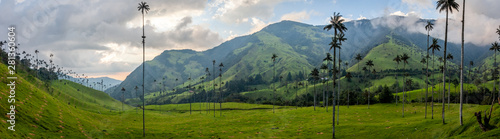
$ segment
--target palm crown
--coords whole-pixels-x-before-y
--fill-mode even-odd
[[[435,50],[440,51],[441,46],[439,45],[438,44],[438,40],[435,38],[433,38],[433,43],[432,44],[428,49],[432,50],[433,54]]]
[[[448,10],[452,13],[454,9],[458,11],[459,5],[459,4],[454,1],[456,0],[439,0],[437,1],[437,5],[436,9],[439,9],[439,12],[446,11],[444,10],[450,9]]]
[[[143,15],[145,11],[147,14],[150,9],[149,6],[146,2],[140,2],[138,7],[137,7],[139,12],[140,10]]]
[[[429,31],[433,30],[433,25],[434,25],[431,21],[427,21],[427,23],[425,27],[426,30]]]

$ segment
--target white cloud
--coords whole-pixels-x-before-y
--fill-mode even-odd
[[[360,20],[367,19],[367,18],[361,15],[360,16],[360,17],[355,20]]]
[[[318,13],[313,10],[312,10],[308,12],[307,11],[295,12],[290,13],[286,14],[281,17],[281,20],[289,20],[293,21],[302,22],[306,20],[309,20],[311,15],[317,15]]]
[[[388,15],[403,16],[411,16],[420,17],[420,16],[417,12],[413,11],[406,13],[400,11],[396,11],[396,12],[391,13]]]
[[[21,50],[32,54],[36,50],[40,51],[39,58],[48,60],[50,53],[54,54],[54,63],[63,67],[88,75],[98,75],[130,72],[142,62],[142,15],[137,10],[138,1],[130,0],[86,1],[85,0],[63,1],[48,0],[44,1],[33,1],[27,0],[21,3],[14,1],[2,1],[0,8],[6,12],[0,15],[0,27],[6,29],[8,24],[17,26],[18,41]],[[192,16],[198,16],[204,11],[207,4],[207,0],[189,0],[177,1],[151,0],[147,2],[151,9],[146,16],[146,58],[151,59],[166,49],[185,49],[204,50],[220,44],[223,40],[218,34],[208,29],[207,25],[193,24]],[[6,38],[6,34],[0,34],[0,38]]]
[[[270,24],[268,23],[266,23],[262,21],[257,18],[251,18],[252,21],[251,26],[252,24],[252,29],[247,33],[250,34],[251,34],[261,30],[262,29],[268,25]]]
[[[274,16],[274,6],[286,0],[215,0],[209,4],[211,9],[216,9],[214,14],[212,18],[221,20],[226,23],[239,23],[245,19],[254,18],[258,18],[266,20],[273,16]]]

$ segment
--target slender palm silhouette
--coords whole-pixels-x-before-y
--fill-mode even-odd
[[[332,57],[330,53],[326,53],[327,56],[322,60],[325,61],[326,61],[327,65],[328,66],[331,61],[333,61]],[[328,92],[328,82],[326,85],[326,101],[325,99],[326,103],[326,110],[328,113],[328,96],[329,96],[327,92]],[[329,75],[330,71],[330,70],[327,69],[327,76]],[[327,82],[329,78],[327,77],[326,83]]]
[[[150,9],[148,4],[145,2],[140,2],[138,7],[138,11],[141,11],[143,19],[143,33],[142,37],[143,51],[143,60],[142,64],[143,70],[143,80],[142,84],[143,92],[142,98],[143,96],[144,97],[145,87],[144,83],[145,75],[145,37],[146,39],[144,28],[144,16],[145,12],[147,14]],[[145,103],[144,98],[143,98],[143,137],[145,137],[145,120],[144,109]]]
[[[332,29],[333,27],[334,31],[334,37],[338,36],[337,35],[337,32],[343,33],[348,30],[347,29],[345,25],[342,23],[345,21],[339,13],[334,12],[333,14],[334,15],[330,17],[330,24],[329,24],[322,29],[328,31]],[[335,98],[331,101],[333,101],[333,111],[332,116],[333,114],[332,133],[332,138],[335,138]],[[335,94],[334,88],[336,76],[336,72],[333,72],[332,85],[332,96],[336,95]],[[335,67],[335,47],[333,47],[334,49],[334,53],[333,58],[334,56],[333,64],[334,66],[332,67]],[[337,39],[331,39],[336,43]],[[331,46],[330,51],[332,48]]]
[[[317,97],[315,86],[316,83],[315,83],[319,78],[319,70],[316,68],[314,68],[311,72],[311,74],[310,74],[313,79],[314,97],[313,96],[314,100],[313,102],[314,104],[314,110],[317,110],[315,109],[316,105],[316,95]]]
[[[427,62],[426,58],[422,58],[420,62],[425,65]],[[422,95],[420,95],[420,102],[422,102]],[[422,68],[424,73],[425,72],[425,69],[424,68]],[[424,76],[426,76],[427,77],[427,74],[424,74]],[[426,81],[426,82],[428,82]],[[428,90],[426,89],[426,90]],[[426,83],[427,84],[427,83]],[[427,92],[426,92],[427,93]]]
[[[436,50],[439,51],[440,51],[441,46],[439,45],[438,44],[438,40],[435,38],[433,38],[433,42],[431,46],[430,45],[428,49],[432,50],[433,59],[432,62],[433,62],[432,67],[432,71],[435,71],[434,64],[434,60],[435,62],[434,58],[435,58],[434,54]],[[430,85],[432,86],[431,93],[432,91],[431,96],[431,100],[432,100],[431,105],[432,109],[431,112],[431,119],[433,119],[433,108],[434,104],[433,106],[434,98],[433,100],[434,92],[434,82]],[[431,72],[432,76],[434,77],[431,77],[435,80],[433,72]]]
[[[273,80],[275,79],[276,75],[275,64],[277,56],[278,57],[277,55],[273,53],[271,58],[273,61]],[[276,89],[275,84],[273,84],[273,113],[275,113],[274,108],[275,99],[275,95]]]
[[[215,82],[215,78],[216,74],[215,71],[215,67],[216,61],[214,60],[212,60],[213,70],[213,75],[212,79],[214,80],[212,80],[213,86],[213,93],[214,103],[213,107],[214,106],[213,110],[214,116],[215,118],[215,110],[216,108],[215,109],[216,105],[216,99],[215,101],[216,96],[215,89],[216,91],[215,86],[216,86]]]
[[[401,59],[400,55],[396,55],[396,57],[392,60],[395,61],[397,63],[395,71],[395,77],[397,83],[397,74],[398,76],[397,72],[400,61],[401,63]],[[396,97],[396,106],[398,102],[398,95],[394,96]],[[397,88],[399,87],[396,87],[396,94],[397,92]]]
[[[496,56],[496,52],[500,51],[500,45],[499,47],[498,42],[495,41],[489,49],[489,50],[494,51],[494,62],[492,70],[493,70],[493,78],[494,82],[493,87],[493,92],[497,91],[496,90],[495,83],[496,85],[496,77],[497,69],[496,58],[497,60]],[[500,96],[500,91],[499,94]],[[500,86],[499,87],[500,89]]]
[[[465,0],[463,0],[462,21],[462,32],[461,36],[462,40],[461,47],[461,53],[460,70],[460,111],[459,109],[460,115],[459,119],[460,121],[460,125],[463,125],[463,117],[462,113],[463,105],[463,83],[464,61],[464,41],[465,19]]]
[[[446,11],[446,20],[445,33],[444,52],[443,56],[446,56],[447,54],[447,44],[448,34],[447,36],[448,30],[448,15],[450,12],[453,13],[453,9],[457,10],[458,12],[459,4],[454,1],[456,0],[438,0],[437,3],[436,9],[439,9],[439,12]],[[443,61],[443,87],[442,98],[446,97],[445,96],[445,89],[443,89],[447,86],[445,85],[446,79],[446,61],[447,60]],[[442,106],[442,123],[445,124],[445,101],[443,101]]]
[[[450,110],[449,106],[450,104],[450,95],[451,81],[452,80],[451,77],[451,75],[448,80],[448,110]],[[453,60],[454,57],[453,56],[451,53],[448,53],[448,55],[446,57],[447,60]],[[450,70],[452,67],[449,65],[447,66],[449,66],[448,70]],[[448,72],[452,73],[450,71]]]
[[[429,39],[430,35],[429,34],[431,30],[432,32],[434,24],[430,21],[427,21],[427,23],[425,27],[425,28],[427,32],[427,44],[426,48],[427,46],[426,60],[429,61]],[[427,116],[427,103],[428,93],[429,77],[429,62],[427,62],[426,67],[426,92],[425,99],[426,97],[425,102],[425,114],[424,118],[428,117]]]
[[[322,64],[320,67],[320,69],[323,73],[322,79],[323,78],[321,82],[322,82],[323,86],[323,92],[322,90],[323,96],[323,105],[322,103],[323,107],[325,107],[326,109],[325,98],[325,89],[326,85],[325,87],[326,80],[326,76],[328,75],[325,74],[327,70],[328,72],[328,68],[326,64]],[[328,111],[327,109],[325,110]]]
[[[496,29],[496,32],[499,36],[499,41],[500,39],[500,25],[499,28]]]
[[[222,90],[221,88],[223,84],[222,79],[222,69],[224,66],[222,62],[221,62],[219,66],[219,73],[220,71],[219,76],[220,81],[219,92],[219,99],[220,109],[219,107],[220,111],[220,116],[222,116],[222,105],[223,97]]]
[[[407,77],[406,73],[405,69],[406,64],[408,64],[408,60],[410,57],[405,53],[403,53],[402,57],[401,55],[401,59],[403,62],[403,71],[405,71],[404,73],[405,73],[403,76],[403,80],[406,81],[406,75]],[[404,117],[404,105],[406,100],[405,95],[406,97],[405,83],[403,83],[403,96],[402,107],[403,105],[402,117]]]
[[[338,41],[339,41],[339,45],[338,50],[339,48],[339,54],[338,59],[339,57],[338,66],[339,66],[337,72],[340,74],[341,72],[341,66],[342,62],[341,57],[340,55],[342,42],[345,42],[347,39],[346,40],[345,35],[342,31],[341,33],[337,35]],[[341,92],[340,91],[341,87],[340,85],[341,83],[339,79],[338,86],[338,90],[336,98],[337,104],[337,117],[335,118],[337,118],[336,122],[337,120],[337,125],[339,125],[340,109],[340,102],[339,97]],[[340,78],[341,75],[339,75]]]
[[[364,64],[368,67],[368,71],[370,71],[370,70],[374,65],[373,61],[370,59]],[[370,92],[368,92],[368,98],[367,99],[368,103],[368,107],[367,107],[369,110],[370,100]]]

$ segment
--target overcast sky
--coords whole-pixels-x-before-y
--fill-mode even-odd
[[[278,22],[282,20],[292,20],[315,25],[323,25],[328,23],[328,18],[335,12],[340,12],[348,21],[362,19],[369,19],[391,15],[400,15],[410,17],[408,21],[402,22],[385,21],[375,22],[374,25],[397,26],[407,26],[409,31],[425,33],[423,25],[417,24],[414,19],[437,19],[438,24],[431,35],[444,39],[444,21],[445,13],[439,13],[436,9],[436,0],[208,0],[147,0],[151,10],[145,15],[146,21],[146,59],[150,60],[165,50],[178,49],[191,49],[199,51],[207,50],[235,37],[250,34],[259,30],[269,24]],[[139,0],[6,0],[0,0],[0,27],[5,29],[0,35],[0,40],[7,40],[7,27],[15,25],[20,50],[32,53],[36,50],[40,50],[39,59],[48,59],[50,53],[54,54],[54,63],[68,69],[94,77],[106,76],[117,79],[122,80],[134,69],[138,67],[142,61],[142,47],[141,43],[142,27],[142,15],[137,9]],[[500,15],[497,10],[500,5],[500,0],[475,0],[466,2],[466,41],[481,45],[487,45],[499,39],[494,31],[500,24]],[[459,11],[450,15],[450,41],[459,43],[460,37],[462,6]],[[463,0],[456,0],[461,6]]]

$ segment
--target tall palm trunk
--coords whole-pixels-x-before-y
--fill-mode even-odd
[[[402,108],[402,117],[404,117],[404,111],[405,97],[405,92],[406,88],[405,90],[406,79],[406,75],[403,74],[403,81],[404,79],[403,84],[403,93]],[[404,66],[403,71],[405,70],[405,67],[406,63],[404,61],[403,63]]]
[[[332,117],[333,115],[332,119],[333,123],[332,121],[332,138],[335,138],[335,103],[336,105],[335,100],[335,88],[334,90],[335,85],[336,73],[335,71],[331,72],[333,73],[332,82],[332,98],[333,96],[332,101],[333,101],[332,106],[333,104],[332,110],[333,108],[332,113]],[[334,57],[333,62],[332,70],[333,69],[335,68],[336,57],[335,59],[336,52],[336,49],[334,48],[333,47],[334,52],[333,59]],[[334,36],[337,36],[337,29],[335,29],[334,32]]]
[[[451,88],[450,90],[451,86],[451,77],[452,76],[448,77],[448,110],[450,110],[449,106],[450,108],[450,94]],[[452,68],[450,67],[447,69],[449,70]],[[450,76],[451,75],[451,71],[449,71]]]
[[[428,93],[429,77],[428,79],[429,75],[428,77],[429,71],[429,48],[428,50],[429,46],[429,40],[430,34],[429,36],[429,32],[428,30],[427,45],[426,61],[426,87],[425,102],[425,114],[424,118],[426,119],[427,115],[427,105]]]
[[[145,98],[144,100],[145,92],[145,82],[144,84],[145,80],[145,37],[146,39],[144,28],[144,13],[142,13],[143,21],[143,37],[142,35],[143,41],[142,40],[143,46],[143,63],[142,61],[143,67],[142,65],[143,69],[143,80],[142,84],[143,92],[142,90],[143,96],[142,94],[143,106],[143,137],[145,137]]]
[[[433,110],[434,97],[433,99],[434,93],[434,83],[433,81],[431,88],[431,119],[433,119],[433,111],[434,109]],[[434,60],[435,62],[434,57],[435,59],[434,54],[434,49],[432,53],[433,54],[432,61],[433,61],[432,68],[432,72],[431,70],[432,74],[432,77],[435,81],[434,75],[433,73],[435,69],[434,64]]]
[[[313,96],[314,101],[313,99],[314,107],[314,112],[316,109],[315,110],[316,106],[316,96],[317,96],[315,87],[316,83],[313,83],[314,93],[314,98]]]
[[[275,105],[274,107],[275,101],[275,92],[276,90],[275,83],[273,83],[273,113],[275,113],[274,109]],[[275,75],[276,70],[275,72],[275,60],[273,60],[273,80],[276,76]]]
[[[397,65],[395,73],[396,83],[397,81],[397,74],[398,76],[397,71],[399,64],[398,62]],[[399,98],[397,94],[395,97],[396,97],[396,106],[397,106]],[[396,94],[398,91],[399,83],[397,88],[396,86]]]
[[[445,96],[445,92],[446,72],[446,60],[443,60],[443,87],[442,100],[443,98],[442,105],[442,123],[445,124],[445,102],[444,100]],[[445,36],[444,53],[443,58],[445,59],[447,52],[447,42],[448,20],[448,14],[449,8],[446,8],[446,19]]]
[[[339,57],[338,61],[339,59],[338,63],[339,62],[338,64],[339,68],[338,66],[338,71],[340,75],[339,76],[338,88],[337,97],[336,96],[337,100],[337,125],[339,125],[339,119],[340,115],[339,117],[340,109],[340,102],[339,98],[340,92],[340,82],[341,70],[340,72],[341,68],[341,50],[339,46],[339,55],[338,59]],[[341,42],[340,39],[339,42]]]
[[[215,74],[216,76],[215,71],[215,59],[213,62],[213,78],[212,76],[213,79],[213,83],[212,81],[213,85],[212,83],[213,87],[213,97],[212,97],[214,100],[214,104],[213,107],[214,105],[213,110],[214,116],[215,118],[215,111],[216,107],[215,109],[216,105],[216,99],[214,99],[216,96],[216,94],[215,89],[216,91],[215,86]]]

